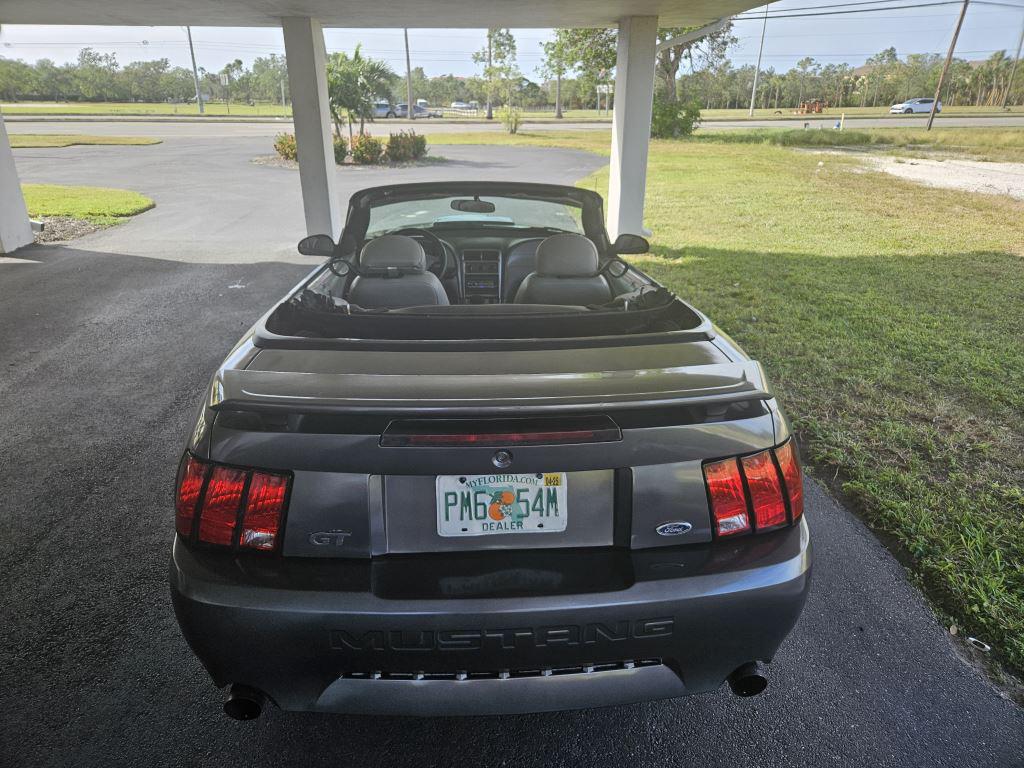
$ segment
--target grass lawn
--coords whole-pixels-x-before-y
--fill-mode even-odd
[[[651,254],[629,259],[708,313],[765,366],[802,439],[803,453],[819,477],[836,484],[872,525],[896,538],[933,601],[962,631],[992,644],[994,654],[1018,672],[1024,671],[1024,229],[1024,204],[1009,198],[927,188],[878,173],[855,173],[856,157],[810,154],[772,143],[715,140],[722,134],[708,132],[701,140],[651,142],[646,220],[653,233]],[[499,134],[430,136],[431,142],[553,144],[608,153],[607,132],[542,133],[511,137]],[[607,169],[580,183],[604,194],[607,189]],[[1004,141],[979,130],[973,145]]]
[[[175,103],[66,102],[19,102],[17,103],[4,103],[2,107],[3,114],[11,115],[176,115],[195,116],[199,114],[195,104]],[[268,103],[251,105],[232,102],[229,107],[222,102],[211,102],[204,105],[206,116],[291,116],[291,107]]]
[[[59,148],[77,145],[148,145],[161,143],[160,139],[149,137],[108,136],[98,136],[74,134],[9,134],[11,148]]]
[[[912,155],[926,153],[962,155],[984,160],[1024,162],[1024,128],[947,128],[939,127],[930,132],[917,128],[848,129],[843,131],[772,128],[725,130],[698,130],[689,143],[774,145],[784,147],[834,148],[858,148]],[[464,145],[491,144],[575,148],[608,155],[610,147],[610,131],[526,131],[517,134],[478,132],[430,134],[428,140],[431,145],[460,144]]]
[[[22,184],[22,189],[29,214],[34,217],[67,217],[84,220],[100,226],[109,226],[154,207],[154,200],[133,191],[94,187],[41,184]]]

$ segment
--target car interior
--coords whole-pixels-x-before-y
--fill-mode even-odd
[[[560,232],[543,237],[475,228],[445,230],[443,238],[426,228],[415,228],[379,235],[364,242],[354,258],[332,260],[324,273],[307,287],[365,310],[397,310],[419,307],[454,305],[538,305],[582,308],[610,304],[616,297],[637,290],[639,283],[629,275],[628,266],[616,257],[602,259],[595,242],[583,234]]]
[[[455,304],[534,304],[582,306],[606,304],[612,300],[613,293],[607,277],[599,271],[599,256],[595,244],[585,236],[572,233],[561,233],[542,238],[513,239],[472,233],[443,240],[433,235],[385,234],[368,241],[361,250],[356,268],[357,275],[350,283],[344,297],[351,303],[366,309],[393,309],[416,306]]]

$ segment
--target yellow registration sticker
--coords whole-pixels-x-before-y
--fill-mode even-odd
[[[562,473],[544,473],[544,483],[545,487],[557,487],[561,486],[562,478]]]

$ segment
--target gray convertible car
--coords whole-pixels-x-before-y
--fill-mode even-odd
[[[455,182],[382,186],[353,194],[339,243],[324,235],[304,239],[298,248],[326,260],[255,323],[214,374],[178,469],[170,587],[180,629],[218,687],[231,687],[224,710],[235,719],[256,718],[268,701],[288,710],[370,714],[477,715],[586,708],[714,691],[725,683],[741,696],[758,694],[768,683],[768,664],[798,618],[809,586],[811,554],[797,447],[761,368],[703,314],[621,258],[648,249],[644,238],[624,234],[611,243],[605,229],[602,199],[591,191],[557,185]]]

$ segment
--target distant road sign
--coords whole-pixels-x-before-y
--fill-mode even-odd
[[[597,93],[604,94],[610,94],[612,91],[612,86],[609,84],[597,84],[596,89]]]

